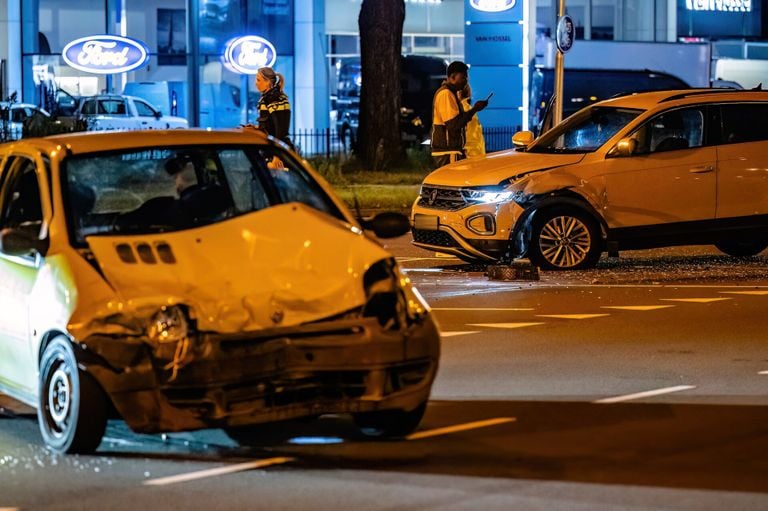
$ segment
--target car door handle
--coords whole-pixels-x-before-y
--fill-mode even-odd
[[[690,168],[689,171],[691,173],[704,173],[711,172],[714,170],[714,166],[710,165],[703,165],[705,166],[701,166]]]

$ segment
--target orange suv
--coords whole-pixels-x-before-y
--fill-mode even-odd
[[[526,256],[544,270],[572,270],[595,266],[602,252],[679,245],[714,244],[720,251],[733,256],[753,256],[768,247],[768,92],[713,89],[686,90],[639,93],[606,100],[583,109],[535,140],[530,132],[518,132],[513,138],[516,149],[489,154],[485,158],[464,160],[438,169],[426,177],[411,212],[413,244],[429,250],[453,254],[469,262],[492,262]]]

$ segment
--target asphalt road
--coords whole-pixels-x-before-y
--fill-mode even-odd
[[[674,249],[623,254],[621,260],[602,260],[597,270],[565,274],[545,273],[539,281],[489,281],[480,269],[410,247],[403,238],[387,243],[432,306],[443,332],[441,366],[424,422],[412,438],[386,442],[364,441],[347,418],[336,416],[263,428],[257,437],[242,446],[218,430],[160,436],[134,435],[120,421],[111,422],[104,442],[95,456],[54,456],[41,447],[33,411],[0,396],[0,509],[211,509],[522,510],[677,509],[730,511],[768,509],[768,314],[768,256],[739,261],[719,256],[712,248]]]

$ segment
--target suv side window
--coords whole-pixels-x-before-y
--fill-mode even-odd
[[[755,141],[768,140],[768,104],[754,104],[732,104],[721,105],[722,133],[722,143],[726,144],[751,142]]]
[[[704,128],[705,110],[701,107],[674,110],[665,112],[651,119],[635,132],[633,136],[637,142],[636,154],[648,154],[704,146]]]
[[[9,161],[7,174],[0,191],[0,229],[11,228],[20,228],[29,229],[39,234],[43,219],[42,207],[39,184],[37,178],[34,161],[23,157],[14,157]]]

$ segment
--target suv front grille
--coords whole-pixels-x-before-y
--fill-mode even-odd
[[[413,240],[416,242],[434,246],[447,247],[458,247],[459,245],[451,235],[443,231],[412,229]]]
[[[461,188],[447,188],[424,185],[421,189],[420,196],[419,205],[426,208],[450,211],[456,211],[468,205],[462,194]]]

